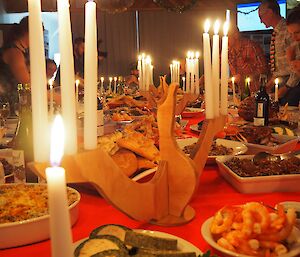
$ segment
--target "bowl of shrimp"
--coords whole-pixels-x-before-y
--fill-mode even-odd
[[[216,212],[214,216],[206,220],[201,227],[201,233],[206,242],[215,249],[223,256],[246,257],[254,256],[265,257],[295,257],[300,255],[300,230],[295,226],[296,222],[296,212],[294,208],[285,209],[283,205],[278,204],[275,209],[258,202],[250,202],[243,205],[226,206]]]

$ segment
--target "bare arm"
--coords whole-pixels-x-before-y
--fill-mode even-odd
[[[19,83],[29,83],[30,81],[30,75],[27,67],[26,64],[24,56],[18,49],[12,48],[7,50],[4,54],[3,59],[6,64],[8,64],[13,75]]]

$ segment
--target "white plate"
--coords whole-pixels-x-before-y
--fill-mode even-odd
[[[227,256],[242,257],[252,257],[250,256],[233,252],[226,249],[218,245],[214,239],[210,231],[210,227],[213,217],[212,217],[208,219],[202,224],[201,231],[201,233],[205,241],[211,246],[215,249],[223,254]],[[299,255],[300,253],[300,243],[298,239],[298,243],[294,243],[291,247],[291,249],[287,254],[281,255],[279,256],[282,257],[295,257]],[[296,228],[294,228],[292,233],[295,233],[295,237],[299,238],[300,236],[300,231]]]
[[[182,117],[184,118],[188,118],[197,116],[205,111],[205,109],[199,108],[193,108],[187,107],[181,114]]]
[[[45,215],[40,217],[26,220],[24,221],[0,224],[0,235],[6,235],[1,237],[0,244],[0,249],[2,249],[19,246],[25,245],[37,242],[48,239],[50,235],[49,215]],[[70,216],[71,225],[74,225],[78,218],[79,210],[79,206],[78,204],[80,200],[80,196],[79,192],[72,188],[69,188],[77,194],[77,199],[79,199],[69,206]]]
[[[246,145],[241,142],[223,139],[216,139],[216,144],[218,145],[222,145],[228,148],[232,148],[233,149],[233,153],[230,155],[237,155],[244,154],[248,149]],[[197,142],[198,140],[198,138],[194,137],[193,138],[179,139],[176,140],[180,149],[183,150],[185,146],[187,146]],[[208,162],[215,162],[215,159],[219,156],[208,156]]]
[[[232,156],[220,156],[216,158],[219,169],[220,174],[224,177],[226,181],[230,183],[235,189],[242,193],[260,193],[283,192],[295,192],[299,191],[300,179],[300,174],[279,175],[267,176],[246,177],[242,177],[238,175],[227,166],[224,163],[232,158]],[[244,159],[252,159],[254,155],[245,155],[241,156],[237,156],[237,158]]]
[[[141,233],[147,234],[152,236],[166,238],[172,239],[176,239],[177,241],[178,250],[186,252],[195,252],[196,254],[196,256],[202,255],[203,254],[201,250],[200,250],[195,246],[191,243],[181,238],[164,232],[147,230],[138,229],[134,229],[134,231]],[[82,242],[89,238],[84,238],[74,243],[74,249]]]

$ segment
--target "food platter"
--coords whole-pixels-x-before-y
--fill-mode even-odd
[[[300,174],[278,175],[261,176],[251,177],[242,177],[238,175],[227,166],[226,167],[225,162],[229,160],[233,157],[231,156],[220,156],[216,158],[219,169],[219,173],[224,177],[226,181],[230,184],[238,191],[242,193],[255,193],[255,194],[259,193],[282,192],[288,192],[299,191],[300,178]],[[241,156],[236,157],[242,159],[252,159],[254,155],[245,155]]]
[[[37,217],[13,222],[4,223],[0,224],[0,234],[5,236],[1,237],[0,244],[0,249],[10,248],[13,247],[25,245],[37,242],[48,239],[50,235],[49,214],[48,214]],[[70,216],[71,225],[74,225],[78,218],[79,210],[80,195],[79,192],[72,188],[68,187],[68,189],[77,199],[69,206]],[[14,184],[5,184],[1,186],[10,187],[16,185]],[[41,184],[31,184],[26,184],[34,187],[37,185],[41,186]],[[44,186],[47,187],[46,183]]]
[[[232,148],[232,152],[233,151],[231,155],[238,155],[243,154],[247,152],[247,146],[241,142],[223,139],[216,139],[216,145],[223,145],[223,146],[228,148]],[[198,138],[194,137],[191,138],[179,139],[176,140],[180,149],[183,150],[184,148],[185,147],[193,144],[197,142],[198,140]],[[207,163],[215,163],[215,159],[219,156],[208,156]]]
[[[156,237],[166,238],[171,239],[175,239],[177,240],[177,244],[178,250],[182,251],[183,252],[195,252],[197,257],[198,256],[204,253],[200,250],[195,246],[191,243],[181,238],[168,233],[157,231],[146,230],[140,229],[134,229],[134,231],[148,235]],[[74,248],[74,249],[81,243],[88,238],[85,238],[78,241],[73,244]]]
[[[244,257],[250,257],[252,256],[237,253],[226,249],[217,244],[210,230],[211,223],[213,219],[213,217],[211,217],[205,221],[202,225],[201,229],[201,233],[204,239],[208,244],[219,252],[223,254],[219,256],[225,256]],[[282,257],[295,257],[299,255],[300,253],[300,242],[290,245],[290,249],[288,253],[279,256]],[[295,228],[294,228],[292,232],[293,236],[297,238],[299,238],[300,237],[300,233],[299,229]]]

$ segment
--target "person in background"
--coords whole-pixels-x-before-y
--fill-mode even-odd
[[[259,44],[249,39],[242,36],[238,29],[236,25],[232,25],[230,29],[228,37],[228,44],[229,50],[228,55],[228,59],[231,75],[235,77],[235,82],[241,96],[245,88],[245,79],[250,76],[250,89],[251,93],[256,93],[259,89],[259,80],[260,74],[267,74],[268,70],[266,59],[263,51]]]
[[[258,12],[261,22],[264,23],[266,27],[273,27],[274,29],[273,40],[274,38],[274,49],[270,47],[270,62],[274,64],[271,70],[272,75],[268,82],[266,86],[269,93],[274,89],[274,82],[276,78],[279,78],[279,86],[278,95],[281,106],[287,103],[291,106],[298,106],[300,90],[299,86],[300,77],[293,71],[288,63],[287,53],[287,49],[291,46],[292,40],[290,35],[287,29],[286,21],[280,14],[280,10],[279,5],[276,0],[265,0],[261,2],[259,7]]]
[[[0,79],[1,93],[4,94],[16,92],[18,83],[30,83],[29,58],[28,52],[29,46],[29,37],[28,16],[22,19],[19,24],[15,25],[10,32],[10,35],[0,52]]]
[[[75,76],[80,78],[83,79],[84,77],[84,45],[85,47],[84,41],[85,43],[84,38],[80,37],[79,37],[74,40],[74,64]]]
[[[130,75],[126,76],[125,79],[125,84],[129,86],[129,85],[133,84],[135,85],[139,85],[138,76],[139,78],[139,71],[138,71],[136,63],[132,63],[130,66]]]
[[[57,66],[54,60],[47,58],[46,61],[46,74],[47,80],[48,80],[54,77],[55,73],[57,69]]]
[[[287,19],[287,29],[291,36],[294,41],[287,51],[288,57],[288,61],[290,65],[292,70],[299,76],[300,76],[300,5],[298,5],[290,14]]]

